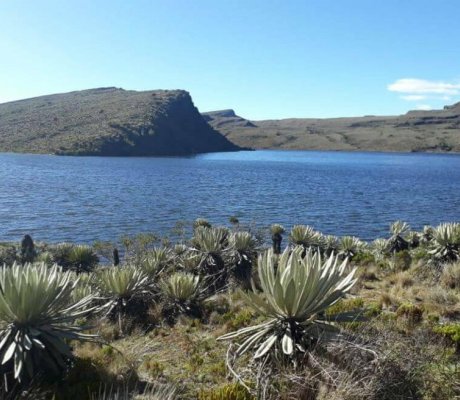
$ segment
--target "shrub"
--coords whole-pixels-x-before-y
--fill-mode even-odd
[[[0,244],[0,267],[4,265],[10,266],[11,265],[16,261],[17,261],[16,248],[13,246],[1,246]]]
[[[229,219],[229,221],[232,225],[237,226],[239,225],[239,219],[235,216],[231,216]]]
[[[52,266],[54,262],[52,253],[48,251],[45,251],[40,253],[36,256],[35,261],[40,263],[42,262],[49,266]]]
[[[141,262],[145,255],[145,253],[152,249],[153,246],[159,239],[155,234],[151,233],[141,233],[134,236],[128,236],[126,235],[120,238],[120,240],[124,247],[124,258],[126,262],[131,263],[137,265]]]
[[[207,390],[203,390],[199,393],[198,398],[200,400],[251,400],[255,399],[248,391],[246,388],[239,384],[228,384],[221,387],[213,389]]]
[[[445,287],[453,289],[460,289],[460,263],[458,262],[456,263],[447,265],[443,270],[441,276],[441,282]]]
[[[412,304],[408,303],[404,303],[399,306],[396,312],[397,317],[406,319],[409,322],[413,324],[421,322],[423,318],[423,308],[417,305]]]
[[[249,306],[254,308],[256,312],[270,319],[264,323],[246,328],[221,336],[219,340],[231,340],[244,337],[243,343],[238,347],[237,355],[241,355],[248,351],[255,351],[254,358],[258,359],[263,357],[271,351],[275,354],[283,354],[289,357],[293,357],[298,353],[305,353],[313,347],[324,333],[334,331],[334,327],[328,318],[323,314],[326,309],[334,304],[348,292],[355,283],[354,275],[355,270],[345,276],[346,261],[338,265],[338,258],[333,256],[323,263],[319,252],[309,252],[303,257],[304,248],[300,247],[295,247],[292,252],[285,250],[278,260],[271,249],[259,256],[258,269],[262,292],[252,292],[242,293],[243,297]],[[336,315],[334,319],[341,319]]]
[[[143,367],[147,373],[148,373],[151,378],[156,379],[162,376],[165,368],[163,364],[152,358],[148,359],[143,362]]]
[[[72,293],[75,285],[72,281],[70,272],[63,272],[59,266],[55,265],[49,269],[45,264],[14,264],[11,268],[0,268],[0,319],[2,326],[0,333],[1,340],[0,347],[0,358],[7,371],[12,371],[14,378],[21,382],[30,380],[38,373],[46,371],[58,375],[67,368],[67,360],[73,358],[67,340],[92,340],[93,336],[82,333],[83,327],[72,325],[78,318],[84,317],[94,310],[86,307],[93,299],[91,295],[84,298],[77,302],[72,301]]]
[[[79,273],[80,272],[88,272],[92,271],[99,261],[99,258],[90,246],[82,245],[74,245],[67,243],[62,243],[50,249],[53,258],[53,262],[59,265],[65,270],[69,269]]]
[[[360,265],[365,266],[375,263],[375,259],[374,255],[370,252],[366,251],[361,251],[363,252],[358,252],[353,258],[353,262]]]
[[[237,312],[231,311],[224,314],[221,318],[222,322],[226,323],[227,331],[236,330],[249,325],[253,320],[254,316],[252,311],[247,309],[243,309]]]
[[[394,253],[390,261],[390,266],[393,271],[404,271],[410,268],[412,261],[412,259],[409,251],[408,250],[405,250]]]
[[[443,336],[448,339],[451,343],[455,345],[456,349],[456,352],[459,353],[460,351],[460,324],[456,323],[452,323],[452,324],[441,325],[433,327],[433,332],[434,332]]]
[[[423,247],[418,247],[411,252],[412,260],[415,262],[426,260],[428,260],[430,256],[427,249]]]
[[[211,224],[205,219],[203,218],[198,218],[194,221],[193,226],[194,230],[195,230],[201,227],[210,228],[211,228]]]

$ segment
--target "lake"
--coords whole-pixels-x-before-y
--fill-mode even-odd
[[[178,220],[191,222],[198,217],[207,218],[212,224],[228,224],[229,216],[237,216],[242,223],[264,227],[278,222],[289,228],[295,224],[307,224],[327,234],[360,236],[364,241],[387,235],[389,224],[398,218],[407,221],[416,230],[428,224],[460,220],[460,155],[295,151],[245,151],[234,153],[213,153],[184,158],[139,158],[63,157],[47,155],[0,154],[0,241],[17,241],[28,232],[35,240],[52,242],[69,241],[89,243],[96,240],[114,240],[125,234],[152,232],[163,235],[169,233]]]

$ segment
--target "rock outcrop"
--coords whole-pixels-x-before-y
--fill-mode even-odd
[[[61,94],[57,94],[0,104],[0,151],[17,152],[48,153],[67,155],[145,156],[164,156],[187,155],[206,152],[239,150],[240,148],[229,141],[207,123],[194,105],[188,92],[182,90],[129,91],[116,88],[100,88]]]

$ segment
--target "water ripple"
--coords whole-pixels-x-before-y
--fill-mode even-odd
[[[18,240],[26,233],[32,234],[35,239],[54,242],[66,240],[89,242],[96,240],[113,240],[124,234],[151,232],[167,235],[178,220],[192,221],[198,217],[204,217],[216,224],[226,224],[230,216],[237,215],[245,223],[254,222],[262,228],[276,221],[288,227],[298,223],[309,224],[326,233],[341,235],[356,235],[368,240],[386,234],[389,223],[397,219],[406,220],[415,228],[444,221],[460,220],[460,156],[416,154],[347,153],[294,151],[255,151],[257,152],[217,153],[185,158],[95,158],[30,155],[0,154],[0,241]]]

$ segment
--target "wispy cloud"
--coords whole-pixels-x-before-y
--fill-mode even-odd
[[[434,108],[431,105],[427,104],[418,104],[416,107],[417,110],[422,110],[426,111],[431,110]]]
[[[440,81],[432,81],[420,79],[406,78],[404,79],[400,79],[392,83],[387,86],[388,90],[393,92],[402,93],[408,96],[419,95],[460,95],[460,84]]]
[[[426,99],[427,96],[423,95],[402,95],[401,98],[408,101],[418,101]]]

